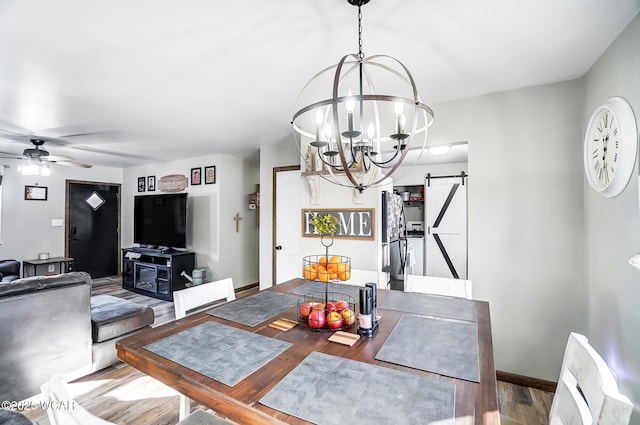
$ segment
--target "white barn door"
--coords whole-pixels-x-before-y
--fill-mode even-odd
[[[430,276],[467,279],[467,195],[466,191],[468,176],[464,175],[459,176],[435,177],[428,175],[425,187],[425,275]]]

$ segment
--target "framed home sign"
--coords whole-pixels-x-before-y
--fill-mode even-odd
[[[37,200],[46,201],[48,198],[48,188],[43,186],[25,186],[24,199],[27,200]]]
[[[314,226],[310,223],[310,219],[316,214],[323,215],[329,214],[334,216],[338,219],[339,225],[334,238],[369,240],[374,240],[375,216],[375,209],[371,208],[363,208],[359,209],[302,209],[302,237],[322,237],[314,233]]]

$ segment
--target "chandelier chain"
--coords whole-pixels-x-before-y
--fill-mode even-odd
[[[359,4],[358,9],[358,35],[359,51],[358,55],[361,60],[363,59],[365,55],[364,54],[362,49],[363,45],[362,38],[362,16],[361,7]]]

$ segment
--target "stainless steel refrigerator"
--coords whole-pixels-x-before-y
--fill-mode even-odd
[[[383,264],[383,271],[389,271],[390,275],[391,281],[403,281],[406,258],[407,244],[405,229],[404,204],[401,196],[387,191],[382,191],[382,211],[381,215],[382,231],[383,257],[386,264]],[[393,284],[391,289],[404,289],[402,288],[393,288]]]

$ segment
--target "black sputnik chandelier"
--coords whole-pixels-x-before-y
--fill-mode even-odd
[[[312,172],[335,184],[354,188],[361,192],[367,188],[385,184],[407,157],[410,151],[419,151],[411,157],[416,162],[426,147],[427,131],[432,124],[434,115],[432,109],[421,101],[412,75],[402,63],[391,56],[379,55],[365,57],[362,47],[362,7],[370,0],[346,0],[358,8],[358,53],[345,55],[338,63],[322,70],[307,83],[298,97],[292,121],[296,143],[303,159],[307,173]]]

